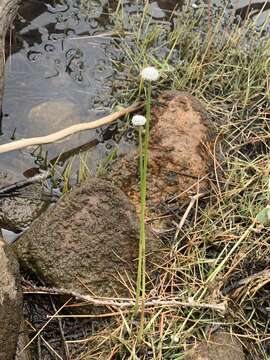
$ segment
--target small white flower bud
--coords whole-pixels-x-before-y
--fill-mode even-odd
[[[135,126],[141,126],[145,125],[146,121],[146,118],[144,116],[140,115],[136,115],[134,116],[133,116],[132,120],[132,124]]]
[[[141,72],[141,75],[144,80],[152,81],[156,81],[158,80],[160,75],[159,76],[159,71],[154,67],[150,67],[152,66],[144,68]]]

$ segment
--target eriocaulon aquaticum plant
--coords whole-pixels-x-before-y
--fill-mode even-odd
[[[132,124],[138,127],[139,139],[139,148],[140,158],[139,162],[140,174],[140,235],[139,250],[138,265],[136,289],[136,302],[134,312],[135,316],[138,312],[140,296],[141,296],[141,308],[140,327],[138,335],[138,340],[141,340],[143,335],[144,323],[144,314],[145,292],[146,262],[145,256],[146,250],[145,225],[145,205],[146,201],[147,179],[148,151],[149,137],[151,114],[151,104],[152,82],[157,81],[159,77],[159,73],[157,69],[153,67],[147,67],[142,70],[141,75],[143,81],[145,85],[146,97],[146,117],[139,115],[135,115],[132,120]]]

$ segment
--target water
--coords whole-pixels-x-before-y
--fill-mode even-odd
[[[93,120],[101,117],[110,112],[112,106],[115,102],[115,95],[113,91],[113,82],[117,81],[117,71],[114,67],[113,61],[117,61],[122,52],[115,46],[111,31],[112,27],[104,5],[93,7],[91,12],[87,14],[80,9],[79,3],[75,1],[64,4],[31,0],[25,2],[20,9],[15,25],[16,32],[10,35],[9,56],[6,63],[2,129],[1,144],[14,139],[44,135],[50,133],[79,122]],[[99,131],[90,131],[74,136],[70,139],[61,143],[43,147],[43,155],[47,150],[50,159],[65,151],[83,144],[91,142],[96,139],[99,144],[92,155],[93,163],[105,157],[108,152],[108,146],[103,141],[103,137]],[[1,167],[9,171],[17,179],[37,162],[37,155],[41,152],[30,149],[1,155]]]
[[[75,123],[97,119],[111,112],[111,107],[125,97],[122,95],[129,80],[128,74],[122,74],[116,64],[126,63],[126,54],[116,45],[114,17],[110,15],[116,8],[117,2],[102,0],[87,2],[91,5],[82,6],[79,0],[66,0],[61,2],[51,1],[28,0],[23,3],[15,23],[15,30],[8,36],[7,57],[5,73],[5,83],[2,126],[1,130],[0,143],[5,143],[20,138],[44,135]],[[95,130],[82,133],[60,143],[44,146],[42,150],[33,148],[1,155],[1,170],[8,172],[9,182],[19,180],[31,173],[30,169],[39,167],[45,156],[50,160],[59,154],[84,144],[90,144],[85,147],[91,150],[89,167],[93,167],[108,155],[115,143],[115,126],[108,130]],[[256,20],[258,29],[266,22],[269,15],[269,2],[255,2],[240,0],[234,0],[227,6],[237,23],[244,23],[247,17],[260,15]],[[178,0],[158,0],[151,2],[149,11],[154,23],[160,23],[169,32],[171,28],[170,16],[173,9],[180,12],[184,3]],[[132,31],[129,21],[129,16],[143,9],[143,1],[123,1],[125,14],[123,27],[128,31]],[[121,141],[122,152],[128,152],[132,147],[132,133]],[[211,16],[215,16],[216,11],[224,6],[224,1],[216,0],[211,4]],[[194,8],[207,7],[205,3],[194,0],[189,5]],[[166,53],[166,49],[159,48],[160,59]]]

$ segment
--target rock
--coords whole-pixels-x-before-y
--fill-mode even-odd
[[[13,231],[23,229],[30,225],[32,221],[38,217],[42,211],[46,208],[47,204],[43,201],[38,199],[38,197],[41,197],[42,190],[42,186],[38,184],[33,184],[24,188],[22,191],[28,193],[24,195],[27,197],[20,197],[12,196],[0,198],[0,228],[2,228]],[[28,194],[32,194],[33,199],[32,196]]]
[[[43,136],[63,129],[72,125],[87,121],[90,119],[96,119],[97,115],[93,112],[90,111],[87,115],[79,105],[67,100],[53,100],[44,102],[34,107],[29,111],[26,125],[23,126],[27,128],[27,137]],[[96,139],[96,130],[84,131],[77,133],[51,144],[43,145],[43,152],[48,151],[48,155],[49,159],[57,157],[61,154],[74,148],[76,148],[80,145],[88,143],[95,139]]]
[[[179,8],[182,9],[183,4],[183,0],[157,0],[157,2],[160,8],[166,10],[171,10],[171,11],[175,9],[179,10]]]
[[[156,212],[157,205],[173,196],[182,194],[181,201],[189,195],[192,194],[205,191],[208,187],[207,176],[211,164],[209,155],[206,148],[210,146],[213,136],[213,132],[207,117],[207,113],[199,102],[192,96],[183,92],[166,92],[157,100],[158,104],[152,111],[152,127],[150,136],[149,151],[148,182],[147,204],[148,208],[148,215],[152,212]],[[138,151],[135,151],[124,157],[112,167],[108,177],[124,191],[134,204],[138,212],[140,201],[138,163],[139,158]]]
[[[28,116],[33,129],[35,130],[33,135],[38,136],[46,135],[53,132],[60,130],[65,127],[67,127],[79,122],[81,117],[79,106],[75,104],[66,100],[52,100],[40,104],[32,108]]]
[[[20,289],[19,268],[16,259],[10,249],[4,243],[2,239],[0,239],[0,317],[1,321],[0,332],[0,359],[7,360],[13,360],[15,355],[22,312],[22,294]]]
[[[17,241],[14,245],[20,261],[23,266],[33,271],[49,285],[67,289],[89,295],[89,288],[98,296],[127,296],[128,292],[119,281],[120,275],[124,280],[128,276],[134,279],[136,267],[136,259],[138,255],[139,226],[135,212],[128,199],[120,190],[104,180],[98,179],[91,179],[64,196],[53,208],[41,215]],[[147,237],[147,251],[151,253],[151,260],[159,248],[157,240]]]
[[[24,349],[27,344],[29,343],[30,339],[28,335],[29,332],[25,323],[25,321],[22,321],[21,324],[18,341],[17,343],[17,347],[15,360],[32,360],[33,358],[32,354],[31,353],[31,345]]]
[[[220,331],[211,336],[208,342],[201,343],[193,349],[194,353],[190,356],[186,357],[185,360],[241,360],[245,360],[245,357],[241,343],[236,337],[231,335],[231,334]]]
[[[8,185],[12,184],[12,183],[14,179],[13,174],[12,174],[9,172],[1,169],[0,172],[0,188]]]
[[[38,198],[42,198],[43,186],[40,184],[36,183],[23,187],[20,191],[22,196],[14,196],[0,197],[0,228],[3,228],[7,230],[14,231],[23,229],[30,225],[31,222],[38,217],[41,212],[46,208],[47,204],[43,201]],[[0,188],[12,185],[16,183],[15,176],[10,171],[0,170]]]

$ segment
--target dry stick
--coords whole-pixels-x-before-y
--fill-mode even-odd
[[[43,341],[44,345],[51,354],[55,355],[58,359],[63,360],[63,359],[54,349],[44,338],[42,335],[39,335],[39,338]],[[34,331],[38,331],[37,330],[30,322],[26,320],[26,322]]]
[[[251,275],[245,278],[243,278],[233,283],[227,287],[222,290],[222,295],[226,295],[235,290],[241,287],[243,287],[249,285],[252,281],[268,279],[266,280],[270,281],[270,269],[266,269]]]
[[[24,347],[19,353],[19,355],[36,339],[49,323],[53,320],[56,315],[58,315],[61,310],[68,304],[71,299],[68,299],[65,304],[61,306],[55,314],[41,327],[35,335]]]
[[[121,117],[129,113],[131,113],[143,107],[145,103],[139,102],[141,103],[136,103],[124,109],[97,120],[84,123],[79,123],[51,134],[44,136],[18,140],[6,144],[0,145],[0,154],[8,152],[25,148],[29,146],[33,146],[47,144],[52,143],[79,132],[92,129],[106,125],[111,123]]]
[[[207,193],[200,193],[191,197],[190,203],[189,204],[185,212],[178,225],[175,233],[174,240],[177,240],[179,233],[183,226],[190,212],[197,200],[204,196]]]
[[[70,360],[70,358],[69,349],[65,339],[65,337],[62,322],[60,317],[57,317],[61,338],[64,350],[65,358],[66,360]],[[50,300],[54,311],[56,314],[57,310],[55,304],[51,295],[50,296]]]
[[[24,294],[35,294],[68,295],[73,297],[79,300],[87,302],[97,306],[109,306],[121,308],[124,307],[130,308],[135,306],[135,300],[131,299],[129,300],[118,298],[120,299],[111,300],[107,299],[97,298],[87,295],[83,295],[77,292],[59,288],[34,287],[31,289],[24,288]],[[146,301],[144,305],[145,307],[158,306],[173,306],[180,307],[178,306],[197,308],[206,308],[218,311],[224,313],[226,310],[226,303],[211,304],[205,303],[200,303],[192,300],[186,302],[177,300],[179,298],[171,298],[167,299],[155,299]],[[142,302],[140,301],[139,305],[142,306]],[[54,314],[53,318],[54,317],[58,314]]]
[[[49,171],[46,171],[29,178],[28,179],[17,182],[11,185],[5,186],[0,188],[0,198],[2,194],[3,195],[6,195],[11,192],[14,192],[28,185],[33,184],[37,182],[40,182],[44,180],[49,177],[50,173]]]

